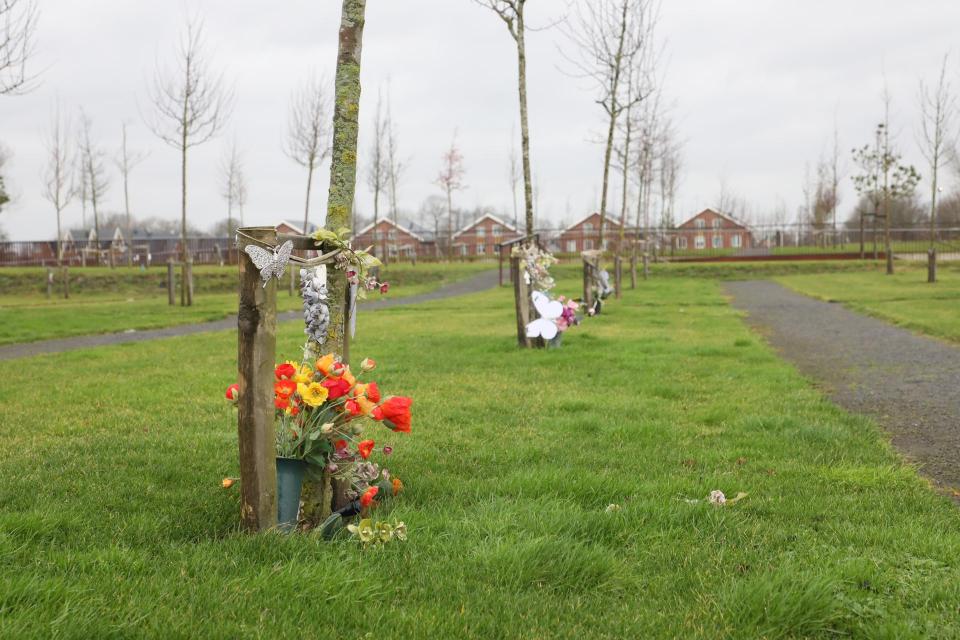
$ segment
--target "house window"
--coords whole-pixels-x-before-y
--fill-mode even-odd
[[[683,236],[682,236],[678,238],[678,248],[682,249],[686,249],[688,248],[688,244],[687,237]]]
[[[476,255],[485,255],[486,251],[486,245],[483,243],[478,243],[476,247]]]
[[[392,229],[390,230],[389,230],[387,234],[387,238],[390,240],[395,240],[396,238],[396,230]]]
[[[712,221],[712,225],[713,229],[720,229],[721,227],[721,219],[719,218],[714,218]]]
[[[586,239],[584,242],[584,250],[588,251],[593,250],[594,246],[594,241],[591,239]]]
[[[468,251],[468,249],[467,245],[460,245],[460,253],[462,256],[466,256]]]
[[[577,244],[575,240],[567,240],[566,245],[566,251],[574,254],[577,250]]]
[[[705,222],[702,218],[698,218],[695,222],[695,227],[698,229],[703,229],[705,226]]]
[[[502,229],[499,225],[494,225],[492,228],[492,233],[494,238],[500,238],[502,235],[503,230]]]
[[[584,223],[582,226],[582,231],[585,232],[591,232],[594,230],[593,225],[592,223]]]
[[[396,245],[388,245],[388,254],[392,257],[396,257],[398,253],[398,249]]]
[[[718,234],[713,234],[712,239],[712,248],[717,249],[723,249],[723,240],[722,235]]]
[[[706,245],[705,244],[705,239],[702,234],[698,234],[695,238],[695,249],[704,249]]]
[[[477,238],[485,238],[486,234],[486,228],[484,227],[478,227],[476,230],[476,234]]]
[[[731,237],[731,246],[734,248],[740,248],[741,246],[741,242],[742,242],[740,234],[736,234]]]

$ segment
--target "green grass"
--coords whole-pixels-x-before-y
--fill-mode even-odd
[[[913,330],[954,341],[960,341],[960,263],[942,263],[938,269],[938,282],[932,285],[926,282],[927,272],[925,266],[897,263],[894,276],[887,276],[882,266],[862,273],[840,273],[786,276],[774,278],[779,282],[799,292],[819,299],[843,303],[848,308],[884,319]]]
[[[237,310],[237,267],[197,267],[195,274],[195,298],[193,307],[170,306],[167,301],[165,268],[152,270],[93,268],[70,270],[75,282],[68,300],[57,297],[48,300],[41,291],[45,270],[22,268],[0,269],[0,345],[83,335],[150,329],[223,319]],[[472,263],[389,266],[383,270],[382,279],[392,284],[388,295],[370,294],[370,298],[400,298],[423,293],[493,268],[492,264]],[[283,288],[278,293],[278,309],[283,311],[301,308],[299,294],[288,295],[288,280],[284,279]]]
[[[219,488],[220,477],[237,475],[236,423],[220,397],[236,372],[236,337],[225,332],[0,363],[0,581],[0,637],[112,638],[121,637],[622,638],[954,638],[960,636],[960,513],[893,455],[873,423],[837,410],[748,330],[724,301],[717,280],[660,278],[606,306],[605,314],[568,333],[560,351],[517,351],[509,289],[364,315],[352,353],[378,359],[381,388],[415,397],[414,432],[401,438],[372,427],[373,437],[396,448],[389,465],[408,490],[383,517],[403,519],[410,529],[410,542],[364,553],[350,541],[322,543],[309,536],[245,535],[238,532],[238,494]],[[750,495],[728,509],[684,502],[715,489]],[[300,327],[288,323],[279,332],[281,354],[297,355]],[[580,282],[566,278],[556,293],[574,293]],[[611,502],[623,506],[619,514],[603,512]]]

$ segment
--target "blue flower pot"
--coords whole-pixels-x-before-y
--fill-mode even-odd
[[[278,529],[286,533],[295,529],[298,519],[303,479],[307,464],[302,460],[277,457],[276,461],[277,478]]]

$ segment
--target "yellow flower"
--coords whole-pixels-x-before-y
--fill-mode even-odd
[[[299,383],[297,387],[297,391],[304,403],[311,407],[318,407],[326,401],[329,392],[327,388],[316,382],[312,382],[308,384]]]
[[[309,384],[313,378],[314,370],[307,364],[305,363],[300,365],[296,373],[293,377],[294,381],[300,384]]]

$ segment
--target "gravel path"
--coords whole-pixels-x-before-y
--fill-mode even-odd
[[[0,360],[5,360],[107,345],[112,345],[216,331],[237,329],[237,315],[232,315],[222,320],[196,324],[188,324],[159,329],[84,336],[0,346]],[[409,305],[480,292],[496,287],[498,283],[498,271],[484,271],[476,276],[444,286],[429,292],[413,296],[364,302],[358,307],[362,311],[374,311],[398,306]],[[302,312],[292,311],[278,314],[278,321],[302,320]]]
[[[747,312],[747,322],[765,336],[773,347],[802,372],[823,384],[827,393],[841,406],[852,411],[872,416],[888,431],[896,448],[910,460],[919,464],[921,472],[932,479],[943,489],[960,489],[960,348],[931,338],[920,336],[882,321],[853,312],[839,305],[808,298],[769,281],[726,282],[726,290],[732,296],[734,306]]]

